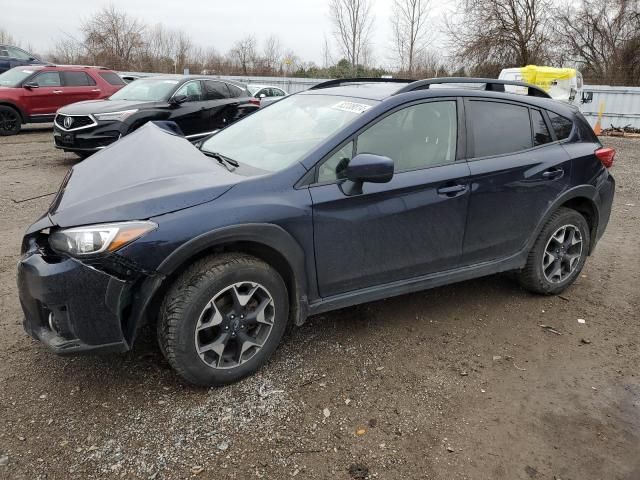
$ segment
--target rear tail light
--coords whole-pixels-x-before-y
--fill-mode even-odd
[[[595,151],[595,156],[600,160],[604,167],[608,169],[613,165],[616,152],[614,148],[600,148]]]
[[[260,106],[260,99],[256,98],[250,98],[249,101],[249,103]]]

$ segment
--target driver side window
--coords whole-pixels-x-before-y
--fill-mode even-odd
[[[399,172],[420,169],[455,162],[457,138],[457,118],[456,101],[448,100],[422,103],[410,106],[390,114],[368,128],[358,136],[356,144],[356,154],[365,153],[387,156],[394,161],[394,171]],[[344,179],[344,169],[353,155],[353,140],[331,156],[319,167],[318,182],[329,182]]]
[[[175,96],[184,95],[187,97],[186,102],[191,102],[202,101],[203,97],[202,89],[200,81],[191,81],[182,86],[175,94]]]

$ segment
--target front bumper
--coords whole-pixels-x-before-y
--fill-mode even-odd
[[[62,129],[54,122],[54,141],[55,147],[64,151],[93,153],[108,146],[116,141],[122,136],[126,134],[126,126],[121,122],[110,122],[106,123],[99,123],[95,126],[72,131],[66,131]]]
[[[124,313],[130,297],[131,283],[114,277],[70,258],[57,258],[51,259],[39,252],[27,252],[18,265],[18,273],[17,277],[20,302],[25,316],[23,324],[27,333],[44,344],[58,354],[66,354],[95,351],[108,352],[121,352],[131,349],[124,333]]]

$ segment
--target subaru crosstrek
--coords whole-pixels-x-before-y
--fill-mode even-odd
[[[578,109],[550,99],[538,87],[528,86],[528,96],[503,92],[506,81],[475,79],[438,79],[413,82],[357,80],[328,82],[281,100],[195,144],[151,123],[71,169],[46,214],[26,231],[17,277],[26,331],[58,353],[129,350],[145,322],[155,325],[160,349],[180,376],[198,385],[212,385],[233,382],[255,371],[271,356],[289,324],[301,324],[309,315],[503,271],[516,271],[523,286],[540,294],[558,294],[574,281],[608,225],[615,183],[609,171],[615,152],[603,147]],[[475,82],[480,88],[464,88],[459,82]]]

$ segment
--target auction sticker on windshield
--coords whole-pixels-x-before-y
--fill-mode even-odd
[[[331,107],[332,108],[338,110],[354,113],[360,114],[372,107],[369,105],[359,103],[344,101],[336,104]]]

